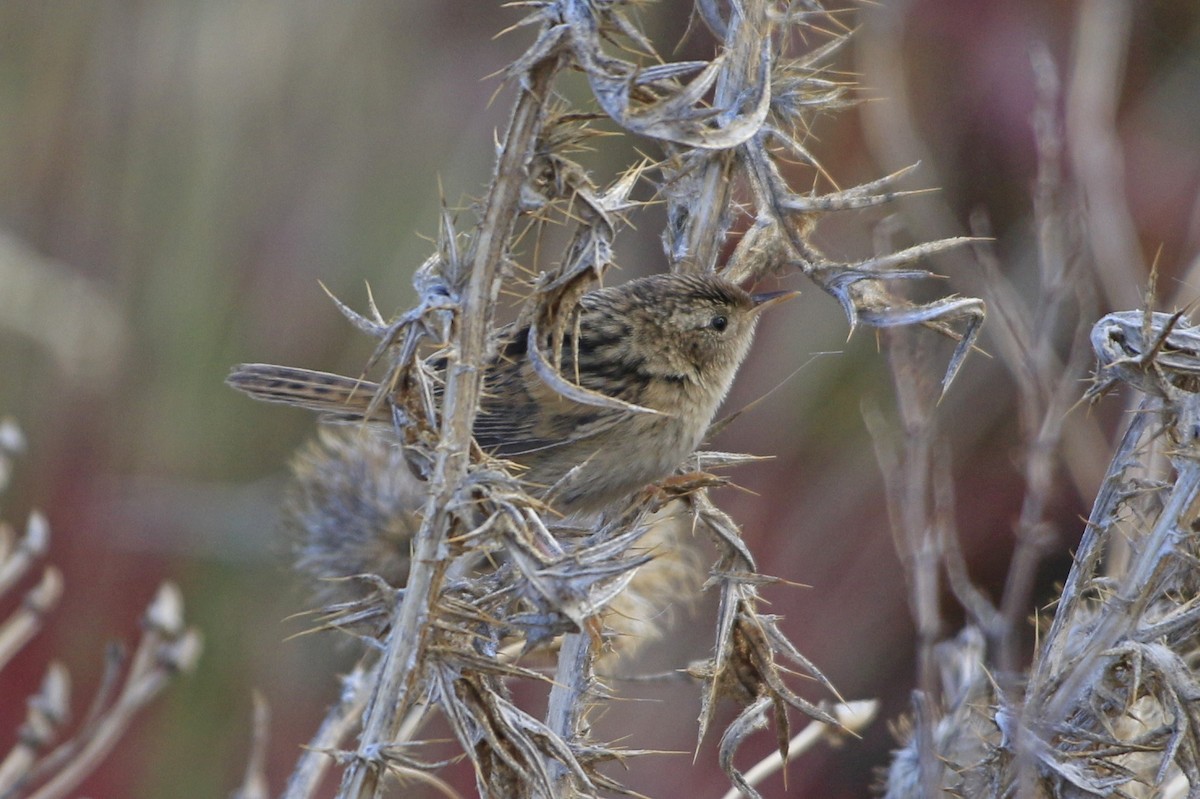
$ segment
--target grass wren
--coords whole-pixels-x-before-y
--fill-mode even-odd
[[[665,477],[698,447],[751,344],[760,311],[798,293],[782,292],[752,295],[728,280],[714,275],[659,274],[588,292],[579,301],[578,324],[566,334],[562,347],[561,376],[588,390],[659,412],[652,414],[586,404],[562,395],[538,375],[528,357],[528,327],[503,336],[499,351],[486,369],[483,400],[472,433],[483,450],[520,465],[520,477],[530,490],[564,513],[595,511]],[[393,418],[387,401],[370,410],[378,384],[322,372],[263,364],[244,364],[233,369],[228,384],[258,399],[300,406],[324,413],[337,422],[365,421],[390,427]]]

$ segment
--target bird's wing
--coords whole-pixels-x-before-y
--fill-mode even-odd
[[[617,410],[602,410],[576,405],[569,413],[553,415],[539,424],[532,413],[514,419],[510,414],[477,417],[474,433],[476,440],[483,449],[499,457],[520,460],[525,456],[558,448],[564,448],[609,432],[631,415]]]
[[[501,358],[491,371],[473,431],[476,440],[483,449],[499,456],[520,461],[523,456],[571,445],[604,433],[631,415],[623,411],[578,403],[559,394],[539,378],[526,361]]]

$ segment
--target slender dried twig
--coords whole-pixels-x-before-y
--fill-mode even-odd
[[[891,429],[878,411],[865,414],[885,480],[888,506],[897,552],[902,556],[909,585],[910,610],[917,626],[917,691],[914,696],[915,730],[913,744],[919,753],[919,783],[923,792],[934,796],[942,782],[943,763],[934,755],[937,688],[936,645],[942,634],[944,622],[940,610],[941,581],[940,568],[946,556],[945,520],[940,518],[933,499],[947,490],[931,481],[946,474],[934,468],[934,455],[945,456],[944,448],[938,447],[934,411],[935,397],[920,366],[923,360],[910,341],[894,340],[890,349],[893,378],[900,415],[901,442],[892,441]]]
[[[826,723],[813,720],[790,740],[787,748],[790,758],[794,759],[810,749],[820,741],[822,737],[844,730],[856,733],[865,729],[873,720],[878,711],[879,703],[875,700],[861,700],[836,704],[831,710],[838,723],[838,727],[832,727]],[[746,783],[753,786],[758,784],[772,774],[784,767],[786,761],[777,750],[746,771],[744,775]],[[737,787],[733,787],[723,795],[721,799],[737,799],[742,795]]]
[[[256,692],[253,698],[254,711],[252,729],[252,739],[245,773],[241,784],[232,794],[233,799],[267,799],[270,794],[266,774],[266,762],[270,715],[269,708],[263,696]]]
[[[27,592],[19,608],[7,619],[0,623],[0,669],[2,669],[41,628],[45,616],[57,605],[63,590],[63,581],[60,572],[51,566],[44,570],[41,580]]]
[[[298,760],[281,795],[281,799],[308,799],[315,795],[327,770],[334,760],[335,751],[360,721],[366,702],[366,686],[373,683],[374,672],[365,668],[361,660],[351,672],[342,679],[342,691],[337,701],[330,708],[317,731],[310,740]]]
[[[1084,195],[1088,210],[1087,234],[1096,269],[1110,307],[1131,307],[1139,301],[1138,288],[1149,277],[1138,247],[1138,237],[1126,202],[1122,149],[1116,131],[1116,114],[1132,15],[1131,5],[1119,2],[1090,2],[1079,5],[1073,63],[1070,67],[1066,107],[1066,132],[1073,169]]]
[[[122,687],[116,699],[73,737],[38,763],[30,774],[31,781],[47,778],[35,792],[27,794],[32,799],[54,799],[68,795],[108,754],[140,710],[161,692],[176,674],[193,668],[201,650],[200,633],[183,627],[181,598],[175,586],[164,584],[144,616],[145,630],[128,668]]]

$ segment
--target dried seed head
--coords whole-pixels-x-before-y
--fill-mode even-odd
[[[294,478],[284,503],[284,522],[293,539],[297,568],[317,580],[322,598],[343,600],[361,597],[368,589],[338,578],[369,574],[379,576],[394,586],[401,586],[407,578],[411,541],[420,525],[416,514],[424,497],[422,485],[412,476],[400,448],[370,429],[321,429],[320,434],[297,454],[292,463]]]

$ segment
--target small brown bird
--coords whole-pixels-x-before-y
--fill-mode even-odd
[[[579,300],[578,341],[569,330],[562,345],[561,376],[590,391],[658,412],[650,413],[591,404],[568,398],[538,375],[529,357],[528,326],[507,337],[485,375],[484,397],[472,434],[484,450],[522,466],[521,480],[563,513],[595,511],[670,474],[699,445],[750,346],[760,310],[797,295],[798,291],[752,295],[726,279],[711,275],[660,274],[589,292]],[[393,417],[387,402],[370,411],[377,384],[322,372],[263,364],[236,366],[227,383],[258,399],[300,406],[328,414],[335,422],[365,421],[391,426]]]

